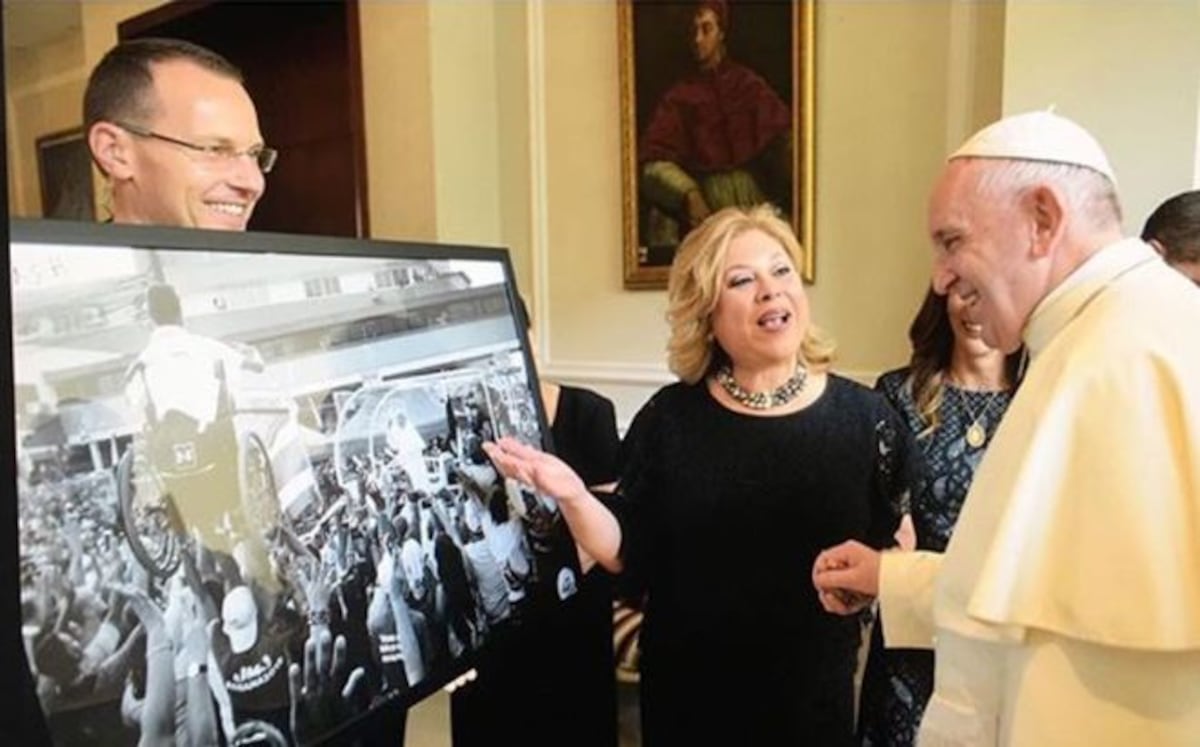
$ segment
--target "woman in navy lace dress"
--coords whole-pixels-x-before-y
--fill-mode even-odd
[[[939,296],[929,291],[908,332],[913,349],[910,365],[884,374],[875,385],[900,414],[916,438],[923,460],[910,505],[916,548],[941,552],[946,547],[975,472],[1018,383],[1022,350],[1008,356],[986,345],[980,337],[980,328],[962,318],[964,302],[956,296]],[[912,746],[933,683],[934,661],[932,650],[884,649],[877,624],[864,680],[860,711],[860,734],[863,745]]]

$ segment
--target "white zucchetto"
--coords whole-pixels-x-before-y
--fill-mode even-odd
[[[1115,185],[1117,180],[1107,157],[1097,140],[1081,126],[1066,118],[1049,111],[1034,111],[1006,117],[984,128],[972,136],[957,150],[949,156],[947,161],[967,157],[1038,161],[1073,165],[1088,168],[1105,176]]]

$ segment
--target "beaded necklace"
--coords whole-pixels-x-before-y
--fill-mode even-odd
[[[798,364],[795,373],[780,386],[768,392],[751,392],[743,388],[735,379],[729,365],[725,364],[717,369],[714,376],[718,384],[737,402],[751,409],[764,410],[785,405],[797,397],[803,389],[807,381],[807,370],[803,364]]]

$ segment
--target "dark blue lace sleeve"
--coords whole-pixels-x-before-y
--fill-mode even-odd
[[[895,412],[887,407],[876,423],[875,430],[877,454],[875,480],[876,503],[871,540],[876,547],[887,547],[894,544],[893,535],[901,517],[911,511],[911,492],[916,473],[916,446],[912,435]]]

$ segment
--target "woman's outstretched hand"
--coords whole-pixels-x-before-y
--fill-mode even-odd
[[[587,487],[575,471],[557,457],[522,443],[513,437],[504,437],[492,442],[485,442],[482,447],[501,474],[562,502],[570,501],[581,495],[588,495]]]

